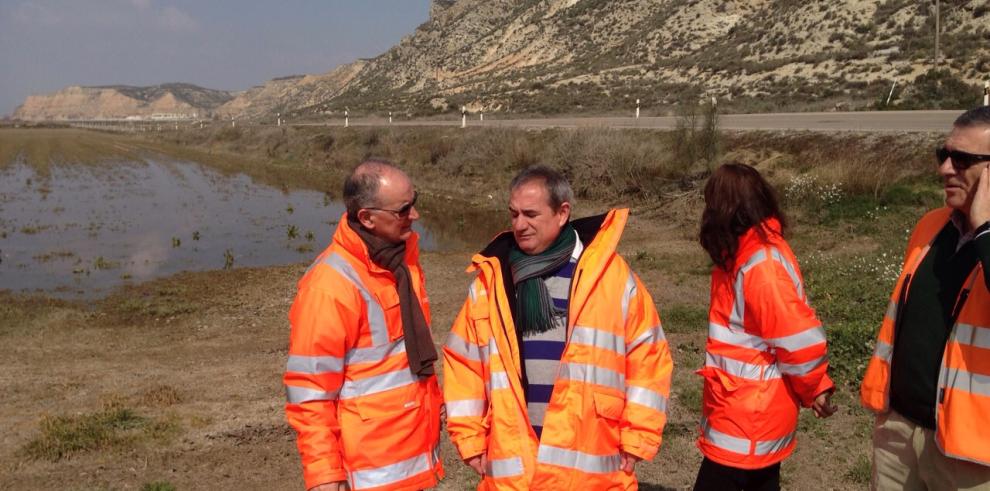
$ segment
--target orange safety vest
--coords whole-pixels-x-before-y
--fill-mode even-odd
[[[769,219],[741,235],[731,272],[714,266],[711,281],[711,301],[705,366],[697,372],[704,377],[703,414],[697,446],[706,457],[721,464],[742,469],[759,469],[778,463],[790,455],[794,449],[799,407],[809,407],[818,395],[835,387],[827,374],[828,363],[825,331],[807,301],[803,279],[793,252],[781,235],[779,220]],[[768,238],[763,239],[756,231],[761,226]]]
[[[651,460],[659,448],[669,395],[672,361],[654,303],[642,283],[615,250],[629,213],[625,209],[572,222],[586,245],[574,271],[568,306],[567,340],[544,421],[542,440],[538,440],[528,417],[522,377],[520,351],[505,282],[511,280],[505,259],[487,253],[497,244],[512,244],[512,233],[502,233],[485,252],[475,255],[469,271],[480,273],[469,287],[469,295],[456,319],[444,350],[444,393],[447,404],[447,426],[452,441],[463,459],[486,454],[489,466],[478,489],[554,489],[636,489],[636,476],[620,471],[621,451]]]
[[[307,489],[323,483],[347,480],[351,490],[417,490],[434,486],[444,474],[439,456],[439,412],[442,399],[435,376],[417,377],[410,371],[405,349],[399,302],[394,275],[371,261],[366,245],[348,224],[346,214],[340,219],[331,244],[316,260],[298,283],[298,292],[289,314],[291,329],[288,361],[284,379],[287,395],[286,418],[295,429]],[[405,261],[426,322],[431,320],[423,273],[419,265],[418,235],[407,240]]]
[[[990,292],[986,289],[983,267],[978,263],[967,279],[957,301],[958,314],[943,352],[938,382],[936,413],[936,443],[946,456],[990,466],[990,425],[984,424],[990,412]],[[902,272],[897,282],[879,332],[874,353],[868,365],[861,389],[861,402],[867,408],[877,413],[889,412],[890,370],[898,316],[908,296],[911,278],[930,248],[930,244],[950,219],[952,210],[946,207],[928,212],[918,223],[909,240]]]

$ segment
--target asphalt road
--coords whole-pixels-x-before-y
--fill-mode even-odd
[[[812,113],[740,114],[720,115],[719,127],[725,130],[777,130],[832,131],[897,132],[944,132],[951,128],[952,122],[962,111],[951,110],[945,111],[832,112]],[[467,125],[471,127],[482,126],[502,126],[532,128],[553,128],[600,127],[662,129],[673,129],[678,121],[676,117],[649,117],[633,118],[611,117],[515,119],[501,119],[487,114],[485,121],[480,121],[477,114],[468,116]],[[396,117],[392,126],[461,126],[460,118],[448,120],[400,120]],[[390,124],[383,118],[349,118],[350,126],[381,126]],[[298,123],[298,125],[318,125],[343,126],[343,119],[338,117],[323,123]]]

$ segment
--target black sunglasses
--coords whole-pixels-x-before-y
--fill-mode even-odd
[[[417,200],[418,196],[418,191],[414,191],[414,195],[412,200],[408,203],[397,210],[370,207],[366,207],[363,209],[389,212],[393,214],[400,219],[404,219],[408,218]]]
[[[935,156],[937,160],[937,164],[940,166],[944,163],[946,159],[951,159],[952,166],[957,170],[964,170],[982,162],[990,161],[990,155],[974,154],[957,150],[950,150],[943,146],[939,146],[935,151]]]

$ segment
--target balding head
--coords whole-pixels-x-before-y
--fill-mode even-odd
[[[402,171],[387,161],[375,159],[369,159],[357,166],[344,183],[344,199],[349,218],[358,221],[362,228],[391,243],[398,243],[407,240],[412,234],[412,223],[420,217],[415,209],[416,193],[410,178]]]
[[[399,176],[406,177],[402,171],[386,160],[378,159],[369,159],[356,166],[344,184],[343,197],[347,212],[349,216],[356,217],[358,211],[362,208],[381,206],[378,194],[380,187],[387,179]]]

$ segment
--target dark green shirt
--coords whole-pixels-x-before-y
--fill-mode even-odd
[[[958,247],[962,235],[956,225],[950,220],[937,236],[912,277],[908,287],[907,300],[901,309],[895,334],[891,373],[890,402],[891,408],[923,427],[935,430],[935,409],[937,394],[937,380],[944,350],[954,321],[953,316],[959,294],[966,280],[978,262],[982,262],[985,271],[990,271],[990,233],[984,233]],[[990,289],[990,278],[985,278],[988,284]]]

